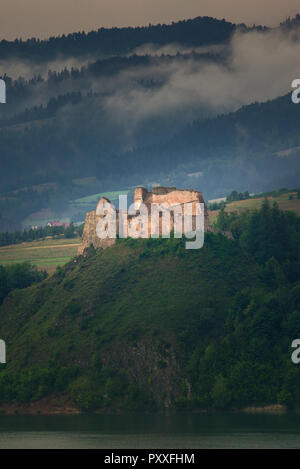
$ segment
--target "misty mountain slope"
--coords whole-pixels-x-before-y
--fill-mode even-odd
[[[299,219],[294,214],[281,212],[265,204],[259,212],[234,220],[235,242],[221,235],[207,234],[203,249],[186,251],[183,240],[121,240],[105,251],[91,251],[85,259],[80,258],[59,269],[54,276],[27,289],[11,292],[0,308],[1,325],[0,332],[7,345],[8,364],[0,369],[0,403],[29,403],[51,396],[52,403],[63,405],[70,403],[85,410],[101,408],[144,409],[168,407],[223,408],[280,403],[296,405],[299,401],[299,372],[290,359],[290,344],[299,331]]]
[[[298,146],[300,142],[298,133],[300,113],[300,108],[292,103],[290,94],[265,103],[256,103],[242,108],[236,112],[214,118],[202,120],[194,123],[168,141],[159,144],[142,147],[126,154],[123,161],[129,161],[128,168],[134,168],[142,172],[143,168],[155,179],[153,168],[157,168],[157,174],[161,175],[163,183],[167,182],[167,176],[171,173],[173,183],[182,186],[194,186],[202,190],[207,197],[214,195],[221,196],[230,192],[232,187],[239,187],[241,191],[246,187],[254,191],[261,191],[275,187],[298,187],[300,166]],[[291,151],[284,151],[295,148]]]
[[[197,69],[212,63],[225,63],[226,53],[192,53],[154,56],[146,55],[117,56],[91,62],[80,68],[65,68],[61,71],[49,70],[46,76],[38,75],[26,80],[22,77],[15,79],[6,76],[7,96],[7,104],[0,108],[0,126],[6,126],[38,119],[42,111],[45,116],[53,115],[53,111],[68,105],[68,96],[86,96],[93,95],[99,104],[123,91],[130,93],[137,88],[146,93],[151,91],[154,93],[167,85],[170,78],[179,68],[183,70],[193,65]],[[53,109],[54,101],[61,101],[57,107]],[[22,66],[19,71],[22,75]]]
[[[137,150],[129,155],[133,163],[136,157],[140,161],[146,161],[151,154],[151,163],[157,163],[157,167],[166,172],[172,172],[174,181],[182,179],[185,173],[184,184],[195,182],[206,194],[215,190],[217,180],[219,184],[219,195],[225,194],[230,190],[230,186],[249,187],[253,190],[261,191],[265,188],[280,185],[297,186],[300,174],[299,147],[299,130],[300,108],[292,103],[290,94],[265,103],[256,103],[242,108],[236,112],[210,119],[205,119],[194,123],[169,141],[160,145]],[[188,178],[185,174],[194,172],[202,172],[198,178]],[[295,151],[283,152],[294,147]]]
[[[139,143],[137,136],[141,133],[136,121],[164,119],[164,128],[170,132],[171,126],[167,127],[166,122],[174,114],[178,116],[184,109],[185,121],[181,120],[181,127],[194,120],[203,117],[203,108],[207,116],[238,109],[242,104],[274,98],[288,90],[292,73],[298,71],[292,58],[297,52],[299,41],[288,29],[236,28],[229,41],[210,44],[210,34],[207,28],[202,29],[209,45],[203,46],[184,46],[193,30],[193,24],[214,24],[221,35],[225,22],[206,18],[200,18],[181,23],[190,25],[182,29],[181,42],[175,43],[171,40],[163,45],[152,43],[144,43],[126,55],[114,54],[99,57],[91,50],[88,59],[73,60],[59,56],[55,59],[28,65],[24,60],[18,58],[0,61],[0,70],[7,83],[7,105],[0,108],[0,121],[2,125],[12,124],[17,114],[17,122],[22,123],[22,113],[28,110],[27,115],[23,115],[24,121],[38,118],[41,106],[45,107],[51,101],[68,94],[77,93],[84,95],[97,92],[99,105],[103,106],[108,116],[120,121],[125,120],[125,114],[136,115],[136,119],[129,119],[127,133],[132,133],[131,147]],[[44,43],[31,40],[31,45]]]
[[[138,184],[146,184],[156,181],[166,185],[170,174],[174,184],[180,187],[191,187],[202,190],[207,198],[229,194],[233,187],[242,191],[246,189],[255,192],[273,189],[277,187],[298,187],[299,175],[299,156],[297,150],[285,153],[283,151],[300,146],[299,130],[300,107],[292,103],[290,94],[269,102],[246,106],[234,113],[196,122],[171,139],[166,134],[160,143],[141,146],[131,151],[122,151],[123,137],[112,128],[92,96],[72,105],[54,119],[41,121],[44,125],[30,126],[24,130],[0,129],[2,145],[1,157],[4,170],[0,175],[2,191],[42,183],[57,182],[56,193],[34,194],[7,195],[0,202],[1,210],[10,218],[17,216],[18,221],[36,209],[48,207],[52,200],[56,204],[76,197],[76,188],[71,181],[76,178],[96,176],[99,183],[99,191],[124,188]]]
[[[299,138],[296,130],[299,125],[300,113],[300,108],[291,102],[291,95],[289,94],[271,101],[244,106],[236,112],[210,119],[199,121],[188,127],[171,141],[166,150],[174,155],[177,149],[178,155],[184,152],[191,155],[197,154],[199,160],[237,158],[245,162],[258,160],[265,157],[271,157],[275,166],[280,159],[275,157],[277,153],[299,145]]]
[[[208,116],[236,110],[244,104],[272,99],[287,92],[290,87],[291,76],[296,76],[298,71],[294,58],[299,50],[299,40],[293,31],[277,29],[263,32],[256,29],[242,31],[238,29],[226,45],[220,43],[212,46],[185,49],[179,44],[171,44],[157,49],[152,45],[145,45],[128,56],[113,56],[103,59],[91,55],[88,62],[74,62],[59,60],[44,66],[40,72],[36,66],[27,69],[25,64],[16,59],[12,71],[14,79],[9,78],[10,63],[0,63],[0,68],[7,72],[5,77],[7,84],[7,105],[0,108],[0,122],[5,126],[5,119],[25,111],[47,105],[50,100],[67,94],[78,93],[82,95],[97,93],[99,104],[103,104],[106,111],[118,120],[124,119],[124,113],[137,114],[136,120],[156,119],[165,115],[171,118],[174,113],[185,110],[185,121],[181,121],[181,126],[201,117],[201,107],[205,110]],[[134,138],[139,133],[134,120],[127,125]]]

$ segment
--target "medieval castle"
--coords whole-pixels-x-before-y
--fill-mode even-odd
[[[137,213],[133,215],[127,214],[126,216],[129,223],[139,216],[139,207],[143,204],[147,207],[149,215],[149,235],[150,237],[151,215],[151,208],[152,204],[167,204],[170,209],[170,232],[174,227],[174,208],[180,206],[182,207],[186,204],[191,204],[192,208],[193,217],[195,217],[196,209],[196,204],[203,204],[204,210],[204,231],[210,230],[207,211],[203,197],[202,192],[186,189],[176,189],[176,187],[156,187],[149,191],[143,187],[137,187],[134,192],[134,206]],[[92,245],[96,248],[107,248],[115,243],[115,238],[110,238],[102,239],[98,237],[96,230],[97,225],[103,216],[97,214],[101,212],[101,208],[109,206],[112,203],[107,199],[103,197],[98,202],[96,209],[87,213],[84,228],[82,241],[77,254],[82,255],[86,249]],[[117,209],[116,216],[118,221],[121,212]],[[161,235],[161,227],[159,231]]]

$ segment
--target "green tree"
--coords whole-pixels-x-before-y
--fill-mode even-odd
[[[231,399],[230,392],[228,389],[227,382],[225,378],[224,378],[222,374],[220,374],[216,376],[211,393],[211,397],[213,402],[214,407],[221,409],[225,409],[229,404]]]

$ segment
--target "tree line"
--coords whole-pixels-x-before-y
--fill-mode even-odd
[[[22,231],[8,232],[0,233],[0,246],[5,246],[15,244],[19,244],[25,242],[30,242],[42,239],[46,237],[57,237],[74,238],[82,235],[83,225],[75,227],[73,223],[71,223],[70,226],[49,226],[26,229]]]

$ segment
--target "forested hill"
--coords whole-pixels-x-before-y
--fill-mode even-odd
[[[104,28],[89,32],[78,32],[57,37],[52,37],[47,40],[41,40],[34,38],[24,41],[17,39],[13,41],[1,40],[0,45],[0,59],[19,57],[23,59],[39,60],[43,61],[53,59],[59,54],[66,56],[76,56],[88,54],[119,54],[126,53],[143,44],[152,43],[163,45],[173,43],[178,43],[190,46],[200,46],[228,41],[237,26],[229,22],[209,17],[197,17],[197,18],[173,23],[169,25],[150,25],[146,27]],[[245,25],[239,26],[246,29]]]
[[[91,250],[86,258],[78,258],[56,272],[53,276],[24,290],[16,290],[8,294],[0,309],[0,337],[6,341],[8,364],[0,367],[0,404],[24,405],[47,399],[55,406],[72,405],[85,410],[188,408],[198,409],[217,408],[228,409],[280,403],[292,407],[300,406],[300,368],[291,361],[291,342],[299,336],[300,293],[299,274],[300,265],[299,218],[292,212],[281,212],[265,203],[260,211],[239,216],[222,214],[218,222],[219,228],[231,231],[233,240],[218,234],[207,233],[203,249],[186,251],[183,239],[120,240],[112,247],[103,251]]]
[[[177,147],[180,142],[184,144],[186,149],[200,149],[201,145],[211,146],[216,135],[223,144],[223,153],[227,147],[231,147],[239,142],[241,146],[253,152],[268,150],[273,151],[278,151],[298,145],[300,142],[296,136],[295,131],[299,125],[300,115],[300,109],[292,103],[290,92],[289,94],[277,98],[263,103],[254,103],[246,106],[242,106],[238,111],[216,117],[217,118],[196,121],[181,132],[174,139],[174,147]],[[281,145],[279,143],[278,135],[282,136]]]

